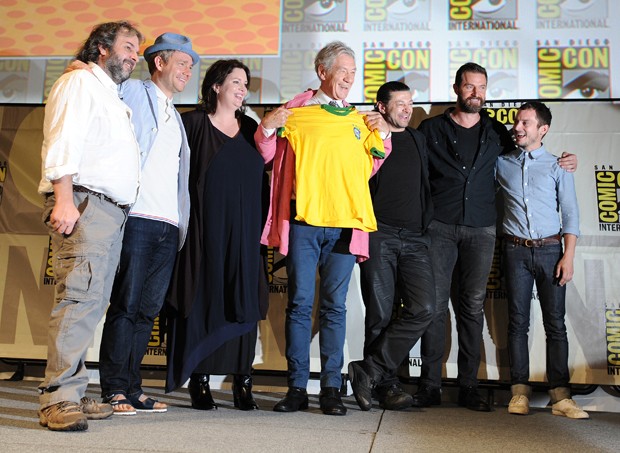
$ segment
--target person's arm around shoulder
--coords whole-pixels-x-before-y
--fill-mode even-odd
[[[578,163],[577,156],[571,153],[563,152],[561,157],[558,159],[558,163],[561,168],[571,173],[576,171]]]
[[[80,216],[80,214],[73,200],[73,186],[72,175],[65,175],[59,179],[51,181],[53,187],[55,198],[55,203],[50,216],[50,223],[54,231],[67,235],[71,234]]]
[[[92,71],[88,65],[88,64],[83,62],[79,60],[73,60],[65,69],[62,74],[65,74],[71,72],[75,70],[86,70],[92,73]]]
[[[577,240],[577,236],[573,234],[567,233],[563,234],[564,246],[564,252],[562,257],[557,264],[555,270],[555,277],[561,287],[572,280],[574,272],[574,259]]]

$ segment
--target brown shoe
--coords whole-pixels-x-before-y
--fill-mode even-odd
[[[50,430],[55,431],[84,431],[88,429],[87,417],[82,411],[80,406],[76,403],[68,401],[61,401],[38,411],[40,425],[46,427]]]
[[[104,419],[112,415],[114,412],[112,405],[107,403],[99,403],[93,399],[87,397],[83,397],[80,401],[80,407],[87,419],[92,420]]]

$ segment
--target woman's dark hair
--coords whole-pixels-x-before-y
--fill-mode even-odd
[[[214,85],[222,85],[227,77],[234,69],[238,68],[243,69],[246,74],[248,87],[250,83],[250,72],[248,67],[240,61],[236,59],[225,59],[214,62],[206,71],[202,85],[200,103],[207,113],[211,114],[215,113],[217,106],[217,94],[213,88]],[[244,99],[242,106],[234,113],[237,118],[245,112],[246,106]]]
[[[106,49],[111,49],[113,46],[119,33],[123,33],[137,36],[140,43],[144,40],[143,36],[136,27],[127,21],[118,21],[114,22],[103,23],[95,26],[81,48],[76,55],[76,59],[85,63],[92,62],[97,62],[100,55],[99,45]]]

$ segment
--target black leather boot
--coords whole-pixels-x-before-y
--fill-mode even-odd
[[[254,410],[258,410],[258,406],[252,394],[252,377],[249,375],[234,375],[232,387],[234,402],[235,407],[245,411]]]
[[[188,388],[191,399],[192,407],[201,410],[210,410],[217,409],[217,406],[214,401],[210,391],[209,382],[209,374],[199,374],[195,373],[191,375],[189,385],[188,383]]]

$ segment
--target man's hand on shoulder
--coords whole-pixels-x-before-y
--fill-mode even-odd
[[[71,72],[75,70],[87,70],[92,73],[92,71],[89,66],[85,63],[79,60],[73,60],[65,69],[63,73],[64,74]]]
[[[576,155],[567,152],[563,152],[561,157],[557,160],[560,167],[569,172],[575,172],[577,168],[578,161]]]

